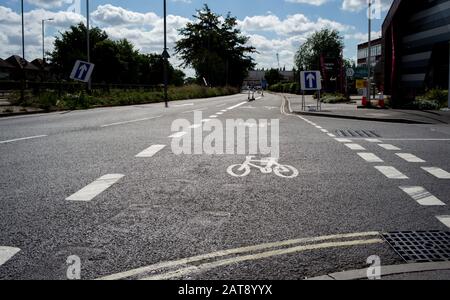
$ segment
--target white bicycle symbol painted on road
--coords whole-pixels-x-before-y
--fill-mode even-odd
[[[247,156],[246,161],[242,164],[238,164],[230,166],[227,171],[231,176],[238,177],[244,177],[249,175],[251,171],[251,167],[259,169],[263,174],[269,174],[273,172],[276,175],[282,178],[294,178],[299,175],[299,171],[292,166],[286,165],[282,165],[278,163],[278,159],[269,157],[270,158],[264,158],[260,160],[253,156]],[[257,164],[263,165],[261,166]]]

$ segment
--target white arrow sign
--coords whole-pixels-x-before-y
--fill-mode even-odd
[[[75,64],[70,76],[71,79],[84,82],[88,82],[90,79],[95,66],[94,64],[78,60]]]
[[[316,90],[320,90],[322,89],[321,82],[321,75],[320,71],[302,71],[300,75],[301,83],[301,89],[305,91]]]

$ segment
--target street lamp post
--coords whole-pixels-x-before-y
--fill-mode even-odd
[[[448,107],[450,110],[450,40],[449,43],[449,69],[448,71],[449,75],[449,79],[448,94]]]
[[[24,0],[21,0],[21,15],[22,35],[22,55],[23,63],[25,60],[25,39],[24,20]],[[21,94],[21,101],[24,101],[25,85],[25,74],[24,65],[22,65],[22,71]]]
[[[43,19],[42,22],[42,47],[43,61],[44,65],[46,63],[45,54],[45,22],[48,21],[53,21],[53,19],[51,18],[49,19]]]
[[[168,63],[167,42],[167,7],[166,0],[164,0],[164,43],[163,60],[164,68],[163,66],[164,78],[164,91],[165,107],[168,108]]]
[[[86,21],[87,33],[87,62],[89,63],[91,62],[90,51],[90,15],[89,0],[86,0],[86,15],[87,23]],[[87,85],[88,92],[89,91],[91,90],[91,85],[92,83],[90,78]]]
[[[367,91],[368,95],[368,104],[370,107],[371,101],[371,31],[372,23],[371,25],[372,15],[372,0],[369,0],[368,3],[368,53],[368,59],[367,63],[368,69]]]

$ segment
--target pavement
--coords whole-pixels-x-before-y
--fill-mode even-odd
[[[386,122],[394,123],[417,124],[450,124],[450,111],[446,110],[438,111],[398,110],[399,109],[370,109],[360,108],[360,101],[356,103],[330,104],[323,103],[320,111],[316,110],[317,105],[317,101],[310,96],[305,97],[307,109],[302,111],[302,96],[290,94],[282,94],[291,101],[291,106],[294,112],[306,116],[316,116],[321,117],[360,120]],[[373,104],[376,106],[376,100]]]
[[[284,97],[268,94],[249,103],[245,94],[217,98],[178,101],[165,110],[163,103],[11,117],[0,119],[0,259],[0,279],[227,279],[274,279],[297,280],[368,268],[368,258],[377,256],[382,266],[404,265],[405,261],[382,237],[387,232],[449,231],[450,177],[450,132],[448,124],[402,124],[297,115],[290,111],[289,104]],[[270,154],[259,150],[247,168],[239,168],[252,154],[249,149],[239,153],[235,147],[244,140],[252,141],[251,130],[279,132],[279,159],[269,160]],[[212,125],[219,129],[228,119],[250,128],[248,132],[228,145],[225,133],[213,135],[217,153],[176,153],[182,146],[186,152],[202,144],[202,139],[187,143],[199,128],[204,146],[211,142]],[[442,264],[421,274],[430,279],[450,279]],[[367,138],[339,135],[363,129],[377,137]],[[280,166],[269,170],[257,167],[270,162]],[[401,272],[393,275],[412,279]]]

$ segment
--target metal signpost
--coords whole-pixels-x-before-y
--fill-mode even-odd
[[[302,110],[306,110],[305,91],[318,91],[317,110],[320,110],[321,107],[320,102],[321,99],[320,92],[322,88],[321,78],[321,74],[320,71],[302,71],[300,74],[300,80],[301,90],[303,91],[302,102]]]
[[[91,76],[94,69],[95,65],[88,62],[86,62],[78,60],[75,64],[75,65],[71,73],[70,78],[74,80],[83,82],[87,83],[90,82]]]

